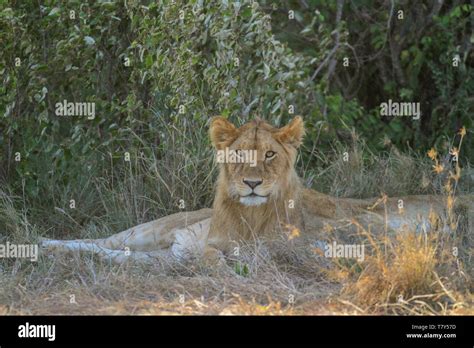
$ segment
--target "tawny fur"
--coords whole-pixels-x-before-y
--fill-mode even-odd
[[[196,211],[173,214],[148,223],[142,224],[104,239],[65,241],[43,240],[44,248],[63,250],[83,250],[93,252],[117,262],[133,259],[142,262],[153,261],[158,257],[181,259],[193,256],[212,258],[222,252],[227,253],[242,241],[254,238],[274,238],[297,231],[298,238],[305,242],[324,237],[328,225],[335,229],[344,228],[347,233],[353,232],[361,226],[375,232],[407,228],[426,231],[433,227],[433,215],[441,219],[447,215],[445,198],[441,196],[412,196],[388,199],[384,202],[373,199],[364,200],[335,198],[303,187],[294,169],[298,148],[302,141],[305,132],[302,117],[296,117],[286,127],[276,128],[259,119],[248,123],[238,128],[225,119],[218,116],[211,121],[210,138],[216,150],[230,148],[234,150],[257,149],[257,165],[224,163],[220,164],[213,209],[203,209]],[[265,203],[249,206],[242,204],[242,197],[251,191],[244,182],[248,178],[263,181],[254,191],[264,196]],[[473,195],[456,198],[458,206],[462,205],[468,218],[468,229],[472,230],[474,199]],[[399,199],[403,200],[404,209],[398,207]],[[250,196],[243,201],[250,202],[257,199]],[[267,158],[273,151],[275,156]]]

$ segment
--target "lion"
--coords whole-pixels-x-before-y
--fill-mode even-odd
[[[226,161],[218,164],[219,170],[212,209],[207,208],[195,211],[176,213],[132,228],[104,239],[86,240],[42,240],[43,248],[71,251],[76,250],[90,251],[119,263],[132,259],[142,262],[153,262],[158,258],[181,260],[196,257],[208,260],[220,260],[242,242],[254,238],[271,239],[287,235],[289,239],[297,239],[304,243],[311,243],[324,237],[328,230],[340,230],[345,236],[365,228],[375,233],[410,228],[416,231],[427,232],[446,219],[446,198],[442,196],[423,195],[393,198],[355,199],[332,197],[305,187],[294,169],[299,148],[305,135],[304,120],[298,115],[282,128],[277,128],[258,118],[238,128],[224,117],[215,117],[210,121],[209,136],[216,151],[226,151],[234,154],[234,161]],[[467,215],[472,216],[473,196],[456,197],[457,203],[467,207]],[[247,161],[251,156],[243,155],[255,153],[253,164]]]

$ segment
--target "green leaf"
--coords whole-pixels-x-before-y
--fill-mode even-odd
[[[55,16],[60,14],[60,8],[56,7],[55,7],[49,12],[48,16]]]
[[[237,274],[241,276],[247,277],[249,274],[249,269],[247,265],[248,264],[243,264],[239,261],[234,265],[234,269]]]
[[[150,54],[146,56],[145,61],[145,67],[147,68],[151,68],[153,64],[153,56]]]
[[[94,38],[93,38],[89,36],[85,36],[84,39],[85,43],[89,46],[91,46],[95,44],[95,42]]]

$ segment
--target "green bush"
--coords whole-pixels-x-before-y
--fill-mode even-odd
[[[256,116],[266,117],[277,123],[286,122],[291,116],[288,107],[293,104],[295,113],[306,114],[311,106],[304,101],[313,86],[308,80],[307,58],[294,54],[272,35],[269,17],[250,1],[228,4],[218,1],[208,2],[204,8],[198,1],[150,3],[146,6],[136,3],[72,2],[62,3],[50,0],[42,5],[26,3],[3,4],[1,12],[1,41],[5,43],[1,56],[2,72],[0,160],[4,178],[15,192],[23,192],[31,210],[68,211],[69,216],[63,219],[53,214],[48,222],[58,228],[69,218],[82,225],[92,217],[111,212],[99,203],[95,188],[116,178],[116,183],[144,168],[147,174],[133,180],[143,188],[156,186],[158,177],[169,190],[160,193],[169,195],[168,206],[162,205],[152,216],[173,212],[178,207],[171,203],[181,198],[191,203],[190,209],[210,204],[212,181],[215,170],[207,137],[207,125],[210,117],[219,114],[241,123]],[[64,100],[71,102],[95,102],[96,118],[56,116],[55,104]],[[194,190],[199,184],[185,185],[183,178],[200,177],[210,175],[200,194]],[[71,198],[81,202],[82,209],[67,210]],[[130,153],[131,162],[124,161],[125,151]],[[16,162],[13,158],[18,151],[22,161]],[[151,216],[133,217],[145,220]]]
[[[313,1],[291,1],[279,2],[274,9],[272,1],[265,1],[267,12],[272,15],[273,30],[281,41],[288,43],[295,53],[302,53],[313,58],[311,66],[314,70],[322,64],[321,57],[327,57],[336,44],[334,31],[339,30],[339,45],[333,57],[335,65],[327,64],[317,77],[322,80],[318,84],[324,86],[325,97],[322,101],[310,93],[308,102],[318,106],[322,114],[317,118],[327,122],[330,129],[329,137],[343,140],[345,135],[340,130],[342,120],[349,129],[353,126],[373,150],[382,151],[385,136],[398,147],[405,150],[412,148],[424,153],[433,146],[437,146],[443,153],[448,153],[453,135],[463,126],[472,131],[474,106],[474,66],[472,4],[439,1],[427,2],[374,1],[370,0],[348,1],[317,0]],[[381,117],[379,105],[390,100],[405,102],[420,102],[422,114],[420,121],[414,121],[408,117]],[[474,137],[468,136],[463,162],[474,160]],[[337,3],[341,3],[341,21],[336,24]],[[294,11],[294,20],[289,20],[289,11]],[[349,59],[349,65],[344,67],[343,58]],[[457,66],[453,66],[453,60],[459,57]],[[342,98],[326,97],[340,94]],[[331,110],[337,114],[331,118]]]

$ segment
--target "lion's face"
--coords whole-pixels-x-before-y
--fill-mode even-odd
[[[217,150],[218,162],[221,162],[221,180],[224,180],[228,196],[246,206],[256,206],[267,203],[271,197],[277,197],[286,186],[290,176],[294,174],[293,168],[296,157],[296,152],[304,133],[302,118],[298,117],[285,127],[278,129],[261,120],[254,121],[237,128],[225,119],[219,117],[212,120],[210,131],[211,139]]]

